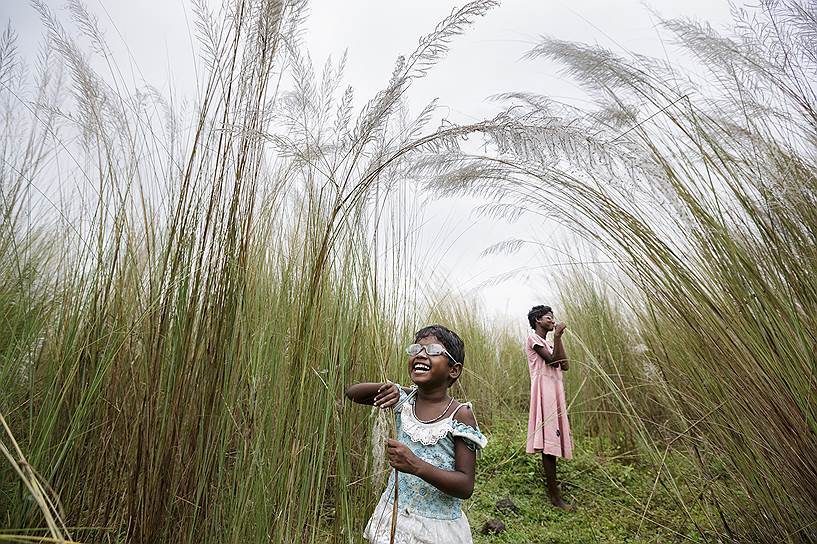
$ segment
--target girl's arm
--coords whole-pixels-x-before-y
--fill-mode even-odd
[[[441,469],[419,458],[404,444],[396,440],[388,440],[387,450],[390,465],[399,471],[417,476],[449,495],[462,499],[468,499],[472,495],[474,486],[476,452],[468,448],[463,438],[455,437],[455,467],[453,471]],[[458,411],[454,419],[476,428],[476,421],[470,408],[466,406]]]
[[[555,358],[556,348],[557,343],[554,339],[554,350],[552,354],[546,347],[538,344],[533,346],[534,351],[543,359],[548,366],[554,367],[558,367],[560,362]]]
[[[569,364],[562,340],[562,336],[563,332],[566,327],[563,323],[558,323],[554,329],[553,342],[553,352],[549,351],[545,346],[539,345],[534,345],[533,348],[536,352],[545,362],[548,366],[555,367],[559,367],[564,371],[569,370]]]
[[[388,408],[396,404],[400,397],[400,392],[398,388],[395,384],[387,382],[379,383],[360,383],[354,384],[348,387],[345,393],[347,398],[359,404],[374,405],[383,408]]]

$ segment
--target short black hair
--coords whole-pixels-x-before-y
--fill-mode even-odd
[[[457,333],[441,325],[435,324],[420,329],[415,334],[415,342],[430,336],[435,336],[443,345],[453,359],[449,364],[458,363],[464,365],[465,355],[465,350],[464,343]]]
[[[527,315],[529,324],[532,329],[536,328],[535,322],[543,316],[548,313],[553,313],[551,306],[541,305],[537,305],[530,309]]]

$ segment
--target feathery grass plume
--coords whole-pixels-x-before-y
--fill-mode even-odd
[[[413,318],[408,293],[415,287],[404,258],[413,228],[401,211],[409,199],[402,161],[438,136],[424,132],[433,103],[414,120],[401,118],[400,103],[411,81],[423,75],[445,50],[450,39],[495,3],[474,1],[444,20],[396,70],[389,85],[355,117],[351,90],[340,93],[344,61],[324,69],[317,84],[308,57],[298,54],[298,34],[306,4],[296,1],[236,0],[211,13],[204,3],[197,4],[197,33],[205,58],[193,123],[152,88],[138,89],[116,66],[99,25],[77,0],[68,7],[81,35],[77,40],[42,2],[34,2],[49,35],[39,80],[42,86],[35,109],[20,108],[19,93],[2,92],[16,115],[3,118],[29,131],[3,131],[3,215],[14,218],[0,228],[0,288],[6,325],[15,332],[4,349],[0,375],[12,377],[10,392],[0,400],[0,409],[27,460],[59,495],[62,519],[77,540],[117,540],[129,542],[346,542],[357,533],[375,498],[369,485],[352,485],[372,459],[363,441],[349,445],[348,436],[368,431],[366,417],[348,414],[337,400],[349,382],[391,372],[400,328]],[[43,512],[14,478],[3,478],[1,517],[14,528],[41,527]],[[70,96],[59,94],[60,79],[49,77],[58,61],[70,79]],[[294,90],[280,100],[276,83],[289,68]],[[91,40],[89,56],[81,41]]]
[[[329,125],[331,108],[321,104],[321,94],[316,93],[311,64],[296,51],[292,54],[296,90],[284,104],[283,117],[289,122],[290,134],[271,138],[285,152],[293,156],[304,173],[311,200],[315,198],[326,213],[319,222],[318,232],[313,238],[320,242],[315,248],[316,258],[309,263],[312,270],[304,314],[311,314],[315,309],[315,297],[322,291],[321,277],[338,236],[345,231],[348,218],[378,194],[371,190],[375,185],[392,185],[398,164],[424,142],[436,136],[417,137],[428,120],[431,105],[404,129],[394,133],[389,129],[402,97],[412,81],[422,76],[446,52],[448,42],[476,17],[482,15],[496,3],[488,1],[477,1],[455,11],[440,23],[433,32],[421,40],[417,49],[406,58],[399,58],[387,87],[366,104],[351,130],[338,123],[348,117],[347,91],[334,117],[334,125]],[[388,375],[388,359],[383,362],[381,377],[385,382]],[[338,87],[325,81],[320,88],[331,93]],[[396,510],[392,515],[392,541],[395,533]],[[331,69],[324,70],[324,79],[331,77]],[[375,344],[375,352],[384,353],[383,347]],[[328,151],[332,152],[332,162],[328,161]],[[325,151],[323,141],[331,142]],[[315,183],[321,183],[320,189],[316,191]],[[313,124],[303,123],[303,118]]]
[[[9,84],[15,70],[18,60],[16,52],[17,45],[17,36],[9,22],[0,39],[0,85],[5,88]]]
[[[384,443],[390,435],[390,425],[389,416],[385,411],[376,409],[373,412],[373,422],[371,434],[371,468],[369,472],[369,476],[372,485],[375,491],[379,491],[383,485],[383,475],[389,472],[386,462]]]
[[[631,303],[640,336],[655,370],[649,395],[667,395],[674,413],[668,428],[642,443],[659,464],[669,448],[677,449],[700,465],[701,481],[677,482],[663,471],[660,478],[668,485],[696,485],[725,538],[764,542],[813,542],[817,499],[812,482],[817,481],[814,387],[815,284],[804,271],[815,267],[817,160],[814,153],[814,62],[803,46],[816,29],[811,11],[799,2],[767,2],[752,14],[752,25],[738,20],[737,37],[723,38],[704,25],[675,19],[662,24],[710,70],[706,80],[680,75],[676,67],[636,55],[618,55],[602,48],[546,39],[530,53],[555,59],[597,100],[597,113],[558,111],[545,99],[509,95],[510,109],[480,129],[497,148],[497,155],[476,156],[460,153],[446,158],[454,177],[433,176],[434,159],[416,168],[421,175],[427,167],[432,185],[452,193],[471,192],[502,200],[503,207],[552,215],[607,253],[643,298]],[[645,438],[650,418],[635,394],[601,363],[599,367],[631,427]],[[586,346],[600,362],[606,359],[609,345]],[[594,334],[607,326],[599,319]]]

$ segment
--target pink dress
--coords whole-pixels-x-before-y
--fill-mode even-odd
[[[526,351],[531,379],[531,393],[526,453],[543,453],[568,459],[572,458],[572,443],[567,414],[567,409],[561,368],[548,366],[542,357],[534,351],[534,346],[539,345],[552,352],[552,344],[533,332],[526,341]]]

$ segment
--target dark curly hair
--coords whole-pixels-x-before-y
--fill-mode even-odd
[[[541,305],[537,305],[530,309],[527,315],[529,324],[532,330],[536,328],[535,321],[548,313],[553,313],[551,306]]]

